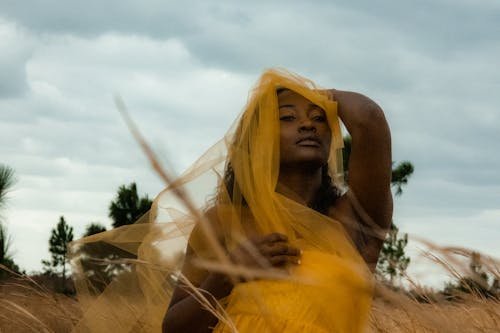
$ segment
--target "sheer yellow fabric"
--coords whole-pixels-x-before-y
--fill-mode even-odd
[[[341,150],[343,144],[336,104],[310,81],[282,70],[267,70],[251,92],[247,105],[233,127],[224,138],[200,158],[197,162],[156,198],[150,213],[135,224],[85,238],[72,244],[72,260],[75,281],[84,316],[74,332],[158,332],[180,269],[184,250],[188,242],[199,258],[213,260],[215,256],[202,229],[195,227],[197,222],[184,203],[176,197],[174,188],[183,187],[199,211],[215,211],[217,229],[221,232],[225,249],[230,249],[254,232],[262,233],[279,232],[287,235],[291,243],[303,250],[302,264],[289,270],[289,278],[281,279],[264,278],[236,285],[226,301],[225,311],[221,313],[226,323],[220,322],[213,331],[218,332],[361,332],[367,320],[371,297],[371,279],[369,271],[340,223],[276,192],[279,169],[279,123],[277,90],[283,88],[296,92],[325,110],[332,135],[332,144],[328,163],[330,176],[339,188],[343,188]],[[228,168],[232,169],[233,181],[228,181]]]

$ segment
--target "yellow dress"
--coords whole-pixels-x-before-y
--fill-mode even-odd
[[[312,249],[303,251],[301,264],[293,268],[290,273],[294,280],[260,280],[238,284],[229,296],[226,311],[239,333],[254,332],[363,332],[366,326],[371,302],[372,287],[368,277],[361,266],[357,268],[352,266],[352,261],[348,261],[336,255],[326,253]],[[214,333],[233,332],[228,326],[220,322],[215,328]]]

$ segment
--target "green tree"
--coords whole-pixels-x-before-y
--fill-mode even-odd
[[[84,232],[83,237],[89,236],[100,233],[106,231],[106,227],[99,223],[94,222],[87,225],[85,233]]]
[[[6,278],[9,274],[8,270],[16,272],[19,272],[19,267],[15,263],[12,255],[10,249],[11,239],[7,233],[5,226],[0,222],[0,265],[5,266],[6,270],[0,266],[0,279]]]
[[[133,259],[137,259],[135,255],[115,245],[104,240],[97,241],[81,244],[75,253],[80,265],[78,269],[81,269],[81,276],[85,278],[88,287],[93,293],[98,294],[112,281],[132,269],[130,263],[126,260]],[[115,197],[109,205],[109,216],[113,221],[112,225],[114,228],[135,223],[139,218],[149,211],[152,202],[147,195],[139,197],[136,184],[132,184],[120,186]],[[97,223],[93,223],[87,226],[83,237],[106,231],[105,227]]]
[[[111,245],[102,241],[98,241],[96,242],[84,243],[80,245],[75,254],[79,261],[80,267],[85,277],[89,289],[96,293],[101,293],[113,278],[110,267],[113,264],[106,264],[105,260],[114,259],[112,255],[115,248]],[[93,222],[87,225],[83,237],[86,237],[106,231],[106,229],[102,224]]]
[[[0,265],[5,266],[9,270],[11,270],[15,272],[19,272],[19,267],[15,264],[11,250],[11,238],[8,234],[7,230],[5,226],[3,216],[0,210],[0,261]],[[1,211],[5,207],[7,199],[7,195],[9,191],[15,183],[14,171],[9,167],[4,165],[0,165],[0,209]],[[8,274],[8,272],[0,267],[0,279],[6,277]]]
[[[376,273],[377,277],[381,280],[389,283],[393,286],[405,272],[410,262],[410,258],[405,253],[405,248],[408,242],[408,234],[403,234],[402,236],[398,235],[399,230],[393,221],[382,247],[377,264]],[[395,190],[395,194],[399,197],[402,193],[402,187],[407,185],[408,181],[414,170],[412,163],[408,161],[404,161],[392,167],[391,185]],[[344,138],[343,162],[345,178],[348,179],[348,164],[351,151],[352,139],[349,135]]]
[[[395,194],[399,196],[402,194],[402,186],[406,185],[410,176],[414,173],[414,168],[410,161],[404,161],[399,163],[396,167],[393,167],[392,171],[391,184],[396,190]]]
[[[398,234],[399,229],[392,223],[381,250],[377,264],[376,271],[377,276],[383,281],[389,282],[391,286],[395,286],[397,281],[399,280],[406,270],[410,262],[410,258],[405,255],[405,248],[408,242],[408,235],[404,234],[401,238]],[[387,281],[387,276],[389,277]]]
[[[405,248],[408,243],[408,234],[399,235],[399,229],[392,220],[390,228],[382,247],[377,264],[376,271],[377,277],[383,281],[389,282],[391,286],[396,286],[396,284],[404,274],[410,262],[410,258],[405,253]],[[395,188],[395,195],[399,196],[403,193],[402,189],[408,182],[409,177],[413,174],[414,168],[410,161],[402,161],[394,167],[394,162],[393,164],[391,182],[392,187]]]
[[[5,165],[0,164],[0,208],[4,208],[6,202],[6,198],[9,191],[14,184],[15,183],[14,170],[9,167]]]
[[[62,268],[62,272],[60,273],[62,277],[63,290],[66,279],[66,264],[68,263],[67,246],[73,239],[73,228],[67,224],[63,216],[61,216],[59,222],[55,228],[51,232],[51,236],[49,240],[49,250],[51,253],[51,261],[43,260],[42,262],[48,272],[52,273],[56,273],[58,276],[57,268],[60,267]]]
[[[135,222],[150,209],[152,202],[147,195],[139,197],[136,184],[133,181],[129,186],[123,185],[119,187],[116,197],[111,203],[109,207],[109,216],[113,221],[112,225],[115,228],[125,225],[132,224]]]

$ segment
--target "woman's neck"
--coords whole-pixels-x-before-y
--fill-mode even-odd
[[[311,169],[287,168],[281,167],[276,191],[291,199],[302,203],[306,205],[311,205],[321,184],[322,178],[322,173],[321,168],[312,170]]]

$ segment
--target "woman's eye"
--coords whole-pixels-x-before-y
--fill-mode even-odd
[[[294,116],[288,115],[286,116],[281,116],[280,119],[282,121],[292,121],[296,118]]]
[[[325,116],[317,115],[319,116],[314,116],[313,119],[315,121],[321,122],[325,122],[326,121],[326,117]]]
[[[309,114],[311,120],[319,122],[324,122],[327,120],[325,112],[320,107],[316,106],[313,108],[312,108]]]

